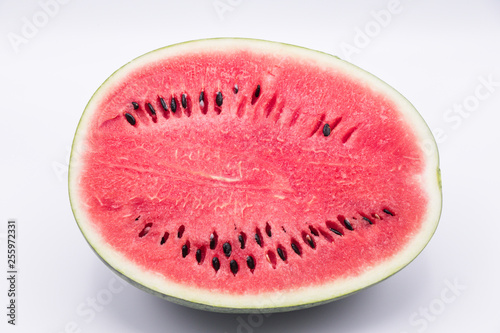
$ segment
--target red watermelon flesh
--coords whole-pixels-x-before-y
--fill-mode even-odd
[[[87,107],[77,132],[70,176],[70,192],[76,219],[93,248],[115,270],[157,293],[205,305],[224,308],[275,308],[299,306],[335,298],[377,282],[398,270],[414,258],[426,244],[437,224],[440,208],[437,153],[430,154],[423,147],[432,137],[425,124],[407,101],[379,80],[340,60],[320,53],[274,43],[238,40],[213,40],[183,44],[151,53],[134,61],[117,72],[100,88]],[[278,294],[270,304],[256,298]]]

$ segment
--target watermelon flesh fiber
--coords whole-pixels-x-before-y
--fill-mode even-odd
[[[123,267],[114,264],[95,244],[104,244],[131,265],[156,277],[163,282],[147,287],[161,294],[184,298],[169,291],[162,291],[162,284],[191,288],[213,295],[213,301],[197,300],[192,302],[224,307],[240,307],[217,303],[218,295],[236,298],[243,309],[256,306],[245,302],[245,297],[294,293],[298,290],[345,283],[393,260],[424,230],[431,235],[436,226],[427,226],[433,199],[426,187],[425,173],[429,162],[420,145],[421,139],[401,109],[401,101],[389,98],[387,92],[353,75],[343,67],[327,67],[321,62],[276,52],[256,52],[236,47],[230,49],[187,52],[175,54],[138,65],[107,85],[105,92],[97,95],[88,115],[77,168],[69,176],[78,183],[76,195],[81,208],[74,211],[85,236],[95,233],[98,240],[90,243],[105,261],[126,276],[130,276]],[[286,301],[275,301],[277,307],[301,304],[300,298],[289,305]],[[405,265],[397,263],[384,278]],[[134,122],[127,121],[126,114],[132,115]],[[365,285],[355,285],[351,292]]]

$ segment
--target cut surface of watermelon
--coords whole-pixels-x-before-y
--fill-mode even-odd
[[[414,107],[394,89],[370,74],[336,57],[303,48],[272,42],[241,39],[215,39],[189,42],[156,50],[134,60],[115,72],[96,92],[85,109],[75,136],[70,165],[69,185],[72,208],[79,227],[94,250],[111,268],[139,287],[175,302],[217,311],[282,311],[315,305],[344,296],[385,279],[405,266],[421,252],[436,229],[441,209],[438,154],[432,134]]]

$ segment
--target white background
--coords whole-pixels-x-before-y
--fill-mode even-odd
[[[500,107],[500,1],[387,1],[268,1],[233,0],[179,1],[66,1],[46,0],[38,1],[0,0],[0,268],[0,332],[239,332],[500,332],[500,179],[499,175]],[[375,74],[396,88],[414,104],[438,136],[443,182],[444,206],[440,224],[434,238],[420,256],[405,269],[382,283],[342,300],[311,309],[267,316],[252,316],[209,313],[171,304],[118,281],[90,249],[77,227],[70,208],[67,191],[67,166],[72,138],[83,109],[94,91],[112,72],[131,59],[156,48],[187,40],[221,36],[253,37],[291,43],[338,55]],[[18,318],[16,327],[7,324],[6,241],[6,224],[10,217],[18,220]],[[98,300],[92,309],[92,299]]]

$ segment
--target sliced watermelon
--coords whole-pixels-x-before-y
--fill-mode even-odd
[[[70,165],[70,198],[75,218],[86,239],[101,259],[114,270],[137,286],[175,302],[216,311],[284,311],[320,304],[352,293],[385,279],[405,266],[422,251],[437,227],[441,209],[441,193],[437,150],[431,132],[414,107],[394,89],[370,74],[342,60],[320,52],[273,42],[239,39],[216,39],[184,43],[154,51],[136,59],[115,72],[96,92],[85,109],[75,136]]]

